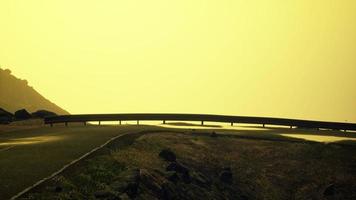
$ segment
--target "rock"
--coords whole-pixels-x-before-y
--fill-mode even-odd
[[[326,186],[326,190],[325,188],[323,195],[324,193],[324,196],[331,196],[335,195],[335,185],[334,184],[330,184],[327,188]]]
[[[19,110],[15,112],[15,118],[19,120],[23,120],[30,119],[32,117],[30,113],[28,112],[26,111],[28,110],[23,109],[21,110]]]
[[[181,176],[184,183],[189,184],[192,182],[192,179],[189,172],[189,171],[184,173],[183,172]]]
[[[217,133],[214,131],[209,135],[212,137],[217,137]]]
[[[170,171],[168,173],[167,171],[166,177],[168,180],[174,183],[177,183],[179,181],[179,177],[177,173],[178,172]]]
[[[233,175],[230,168],[224,168],[222,172],[220,174],[220,180],[225,183],[230,184],[232,184],[233,180]]]
[[[224,167],[223,170],[227,171],[231,171],[231,168],[229,167]]]
[[[241,200],[248,200],[249,198],[247,196],[243,195],[241,196]]]
[[[167,179],[174,183],[177,183],[180,179],[183,180],[184,183],[191,183],[192,181],[191,177],[189,173],[189,169],[181,164],[177,162],[173,162],[169,164],[166,169],[167,171]],[[179,175],[177,174],[178,172],[179,174]]]
[[[10,124],[12,122],[12,118],[1,116],[0,117],[0,124]]]
[[[57,116],[57,114],[53,112],[45,110],[39,110],[37,111],[32,113],[32,115],[33,117],[42,118],[54,116]]]
[[[165,160],[165,161],[169,161],[171,162],[176,161],[176,156],[174,152],[173,152],[169,149],[163,149],[159,154],[159,156]]]
[[[58,193],[63,191],[63,188],[60,186],[56,186],[54,190],[54,191]]]
[[[125,192],[130,198],[134,198],[136,197],[138,193],[139,183],[135,182],[133,183],[129,183],[126,188],[125,191]]]
[[[0,124],[8,124],[12,122],[14,117],[15,116],[11,113],[1,108],[0,109]]]
[[[172,162],[166,167],[166,171],[175,171],[179,173],[189,173],[189,169],[183,165],[177,162]]]

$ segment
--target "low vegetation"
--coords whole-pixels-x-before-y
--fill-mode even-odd
[[[130,134],[125,136],[89,158],[27,194],[21,199],[245,199],[356,199],[356,149],[354,145],[317,143],[285,138],[276,140],[272,138],[260,140],[253,138],[242,138],[232,134],[224,135],[218,132],[214,134],[210,131],[170,131],[166,129],[159,131],[147,131],[142,133]]]

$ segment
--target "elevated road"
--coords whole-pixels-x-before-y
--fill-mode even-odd
[[[51,125],[58,123],[65,123],[66,125],[71,122],[81,122],[85,124],[88,122],[98,121],[99,123],[103,121],[120,121],[120,125],[122,121],[137,121],[137,125],[141,121],[163,121],[164,124],[167,121],[200,121],[202,125],[205,122],[214,122],[231,123],[232,126],[235,123],[253,124],[270,125],[276,125],[292,127],[305,128],[326,129],[350,131],[356,131],[356,124],[354,123],[331,122],[319,121],[292,119],[281,118],[261,117],[236,116],[222,115],[196,114],[169,114],[155,113],[157,114],[149,113],[134,113],[130,114],[95,114],[73,115],[65,115],[49,117],[45,118],[45,124],[49,124]]]

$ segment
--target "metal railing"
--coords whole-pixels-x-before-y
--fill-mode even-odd
[[[199,114],[165,114],[159,113],[155,114],[151,113],[134,113],[132,114],[93,114],[71,115],[65,115],[49,117],[45,118],[45,124],[49,124],[51,125],[58,123],[65,123],[66,125],[71,122],[81,122],[85,124],[88,122],[99,121],[99,125],[101,121],[120,121],[120,125],[122,121],[137,121],[138,124],[140,120],[141,121],[163,121],[164,124],[167,121],[200,121],[202,125],[206,122],[216,122],[231,123],[232,126],[235,123],[253,124],[272,125],[277,125],[293,127],[306,128],[341,130],[349,130],[356,131],[356,124],[354,123],[333,122],[317,121],[308,120],[290,119],[282,118],[260,117],[237,116],[221,115]]]

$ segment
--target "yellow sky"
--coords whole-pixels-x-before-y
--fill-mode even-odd
[[[72,113],[160,112],[203,113],[300,118],[337,121],[356,121],[356,0],[300,0],[296,1],[276,0],[183,0],[176,1],[158,0],[30,0],[0,0],[0,64],[5,68],[10,68],[16,76],[27,79],[32,86],[49,99]]]

